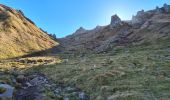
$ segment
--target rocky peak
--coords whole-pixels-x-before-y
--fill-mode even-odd
[[[99,30],[103,28],[103,27],[98,25],[93,29],[95,30]]]
[[[166,3],[162,6],[164,7],[159,8],[158,5],[155,10],[157,14],[158,13],[170,13],[170,5],[167,5]]]
[[[114,15],[111,17],[111,21],[110,26],[113,27],[114,27],[121,24],[122,22],[120,18],[116,15]]]
[[[144,10],[140,10],[142,11],[138,11],[136,16],[133,16],[131,22],[132,26],[135,28],[140,28],[141,26],[142,25],[149,19],[154,15],[154,11],[149,11],[145,12]]]
[[[86,32],[87,30],[82,27],[79,28],[79,30],[78,28],[74,34],[81,34]]]
[[[163,13],[163,9],[158,7],[157,5],[156,9],[156,13]]]
[[[142,16],[145,12],[146,11],[142,10],[137,12],[137,16]]]
[[[170,5],[167,5],[166,2],[163,6],[164,9],[166,13],[169,13],[170,11]]]

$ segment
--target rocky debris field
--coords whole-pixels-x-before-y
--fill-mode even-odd
[[[21,75],[16,75],[13,73],[12,75],[6,74],[8,73],[1,72],[0,81],[0,100],[2,99],[9,100],[89,100],[89,97],[86,95],[87,94],[80,89],[72,86],[64,86],[64,84],[56,84],[49,79],[44,75],[39,73],[34,73],[29,75],[19,74]]]
[[[0,100],[26,100],[74,100],[89,100],[89,97],[86,95],[87,94],[80,89],[73,86],[67,86],[63,84],[58,84],[49,79],[48,77],[43,74],[35,72],[27,72],[27,69],[29,69],[33,67],[38,67],[44,65],[51,65],[59,63],[61,63],[61,60],[57,57],[28,57],[24,58],[20,58],[8,60],[1,60],[0,65]]]

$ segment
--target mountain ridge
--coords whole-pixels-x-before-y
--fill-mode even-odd
[[[88,30],[84,31],[80,34],[75,33],[64,38],[60,39],[61,43],[61,44],[64,48],[63,52],[64,51],[69,52],[87,52],[91,51],[94,52],[101,52],[109,50],[107,49],[113,47],[117,45],[121,45],[124,46],[128,44],[136,44],[154,40],[156,40],[159,38],[163,38],[167,35],[169,36],[168,32],[170,32],[168,22],[169,24],[170,16],[170,5],[164,4],[163,7],[156,7],[156,9],[147,11],[142,10],[137,12],[137,15],[132,17],[132,20],[128,21],[123,21],[116,15],[111,16],[111,20],[110,24],[106,26],[100,27],[99,27],[96,32],[96,29]],[[160,29],[159,31],[155,29]]]
[[[46,33],[45,33],[34,24],[34,22],[29,19],[30,18],[25,17],[24,13],[20,10],[16,10],[1,4],[0,5],[0,45],[0,58],[2,59],[16,57],[26,55],[31,53],[40,51],[52,48],[53,47],[58,45],[60,43],[58,43],[51,39],[51,37]]]

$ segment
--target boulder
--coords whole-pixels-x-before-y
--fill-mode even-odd
[[[12,100],[13,92],[14,92],[14,88],[11,86],[7,84],[0,84],[0,99],[5,100],[3,99],[8,100]]]
[[[16,82],[23,83],[27,80],[25,76],[23,75],[18,75],[16,79],[18,81]]]

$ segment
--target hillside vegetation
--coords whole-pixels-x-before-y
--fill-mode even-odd
[[[59,84],[63,84],[75,86],[87,92],[90,97],[90,100],[168,100],[170,96],[170,90],[169,92],[170,83],[169,85],[170,79],[170,49],[169,45],[170,41],[169,38],[166,39],[148,43],[144,43],[140,45],[134,46],[129,46],[125,48],[123,47],[116,47],[114,51],[106,53],[94,54],[84,54],[86,55],[78,54],[60,54],[59,56],[63,57],[63,63],[55,65],[47,66],[43,66],[31,69],[27,72],[39,72],[43,73],[53,80]],[[50,100],[55,100],[54,98]]]
[[[37,100],[36,98],[47,100],[170,100],[170,25],[170,5],[165,4],[163,7],[152,10],[146,11],[143,10],[138,12],[136,16],[133,16],[132,20],[128,21],[123,21],[116,15],[111,16],[111,23],[106,26],[97,26],[95,29],[87,30],[81,27],[73,34],[61,39],[57,39],[61,45],[57,48],[58,43],[54,42],[48,35],[36,27],[34,23],[24,16],[21,11],[14,10],[5,6],[1,5],[0,11],[0,23],[1,27],[0,38],[0,58],[15,57],[22,55],[29,54],[36,51],[42,51],[33,56],[24,57],[0,61],[0,84],[10,85],[14,95],[10,94],[10,98],[14,98],[17,100],[25,100],[26,97],[29,100]],[[35,56],[38,54],[44,54],[49,51],[51,55]],[[4,86],[1,86],[0,92],[5,94],[4,91]]]
[[[0,59],[10,58],[15,57],[21,56],[35,52],[44,50],[49,49],[53,47],[58,45],[58,43],[54,41],[45,33],[41,30],[29,19],[25,17],[23,13],[19,10],[16,10],[3,5],[0,5]]]

